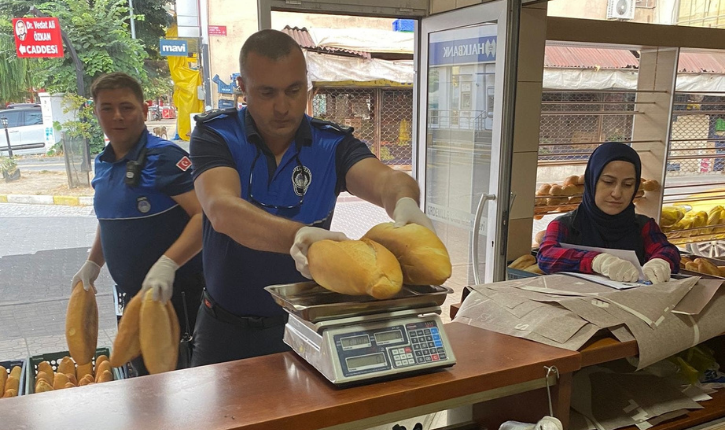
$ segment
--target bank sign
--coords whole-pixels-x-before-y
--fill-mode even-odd
[[[488,36],[475,38],[431,43],[429,47],[429,54],[430,58],[429,65],[434,66],[471,63],[494,62],[496,59],[496,54],[497,36]]]
[[[58,19],[53,17],[33,18],[14,18],[12,22],[17,56],[20,58],[42,58],[63,57],[64,54],[62,42],[61,31]]]
[[[186,40],[160,39],[160,55],[165,56],[188,56],[188,46]]]

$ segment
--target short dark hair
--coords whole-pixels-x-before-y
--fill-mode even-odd
[[[94,81],[91,87],[91,92],[94,102],[97,102],[98,93],[103,90],[129,89],[139,101],[140,103],[144,104],[143,91],[141,85],[134,77],[122,72],[113,72],[99,77]]]
[[[270,59],[275,60],[286,57],[294,50],[298,50],[302,54],[302,50],[298,43],[292,37],[285,33],[277,30],[265,29],[252,34],[245,42],[242,47],[239,58],[240,68],[240,72],[244,77],[248,55],[253,52]]]

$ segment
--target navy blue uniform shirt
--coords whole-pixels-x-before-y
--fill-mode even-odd
[[[103,253],[110,273],[120,291],[133,296],[138,292],[149,269],[178,238],[186,226],[190,218],[184,209],[170,197],[194,190],[190,162],[185,151],[173,143],[151,135],[145,130],[137,144],[121,159],[117,160],[110,143],[95,159],[95,176],[92,182],[95,191],[94,200],[94,209],[99,222]],[[124,183],[127,161],[138,160],[143,147],[147,148],[146,162],[141,173],[139,186],[131,186]],[[202,257],[199,253],[176,272],[177,279],[202,272]]]
[[[305,224],[329,229],[338,194],[346,189],[345,176],[350,168],[359,161],[374,156],[366,145],[352,135],[352,130],[327,122],[304,116],[293,142],[283,156],[279,165],[259,134],[251,117],[245,109],[217,111],[198,116],[197,124],[191,138],[191,156],[195,178],[207,170],[217,167],[231,167],[239,173],[242,198],[273,214]],[[296,269],[294,261],[288,253],[276,253],[253,250],[214,230],[205,215],[203,223],[205,278],[208,292],[221,307],[237,315],[272,316],[283,314],[283,310],[263,288],[269,285],[307,281]],[[247,228],[253,229],[258,227],[250,223]]]

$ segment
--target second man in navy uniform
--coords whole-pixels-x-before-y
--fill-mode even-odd
[[[149,134],[145,122],[148,108],[144,101],[141,86],[133,77],[123,73],[111,73],[98,78],[91,87],[95,114],[103,131],[111,142],[95,159],[94,196],[94,209],[99,222],[95,238],[87,260],[72,280],[72,287],[81,280],[86,289],[92,288],[103,264],[107,262],[109,271],[123,298],[124,305],[140,291],[154,289],[154,298],[163,302],[171,300],[183,331],[185,324],[185,312],[189,314],[190,324],[194,324],[204,284],[201,254],[201,207],[194,191],[191,173],[191,163],[185,151],[173,143]],[[147,373],[141,358],[131,361],[139,376]],[[181,292],[186,296],[187,310],[183,305]]]
[[[285,33],[273,30],[262,30],[249,37],[241,49],[239,85],[246,98],[247,106],[237,111],[232,109],[199,116],[191,140],[191,156],[194,167],[195,188],[204,211],[204,261],[207,289],[197,320],[192,365],[204,365],[289,350],[283,341],[286,313],[263,288],[270,285],[305,281],[309,274],[306,255],[310,244],[323,239],[346,240],[344,233],[329,231],[338,194],[344,190],[384,208],[397,224],[417,223],[433,229],[431,222],[419,208],[419,186],[408,174],[394,170],[380,162],[350,130],[304,115],[307,104],[307,74],[305,58],[299,45]]]

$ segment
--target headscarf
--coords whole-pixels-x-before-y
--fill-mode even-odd
[[[635,208],[633,203],[634,197],[640,185],[641,171],[641,161],[636,151],[626,144],[615,142],[606,142],[594,150],[588,161],[585,173],[585,189],[582,201],[577,211],[578,226],[581,233],[581,245],[619,249],[634,250],[641,261],[644,260],[644,244],[636,221]],[[635,187],[631,202],[623,211],[616,215],[610,215],[605,213],[596,206],[595,199],[596,185],[606,165],[613,161],[625,161],[633,164],[635,169]]]

